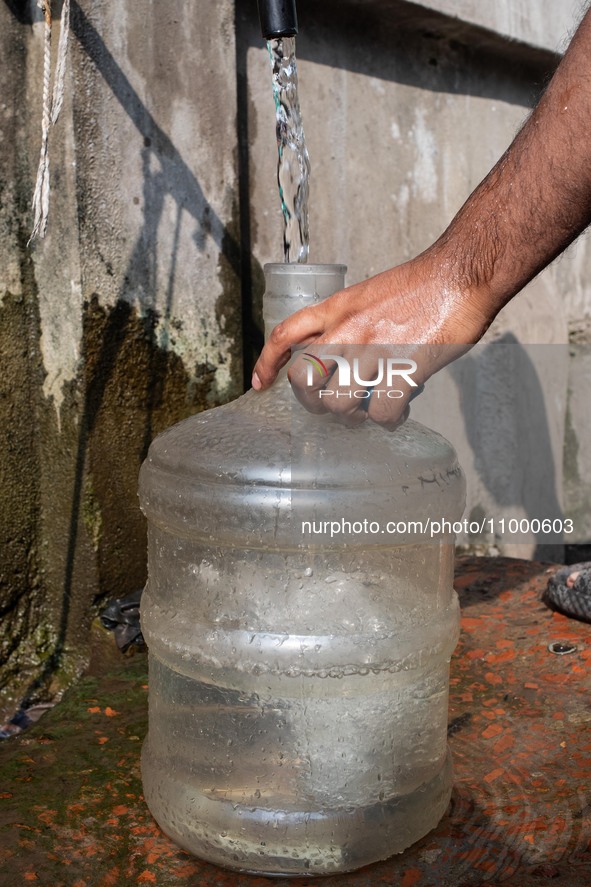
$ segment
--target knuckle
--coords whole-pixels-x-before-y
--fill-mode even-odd
[[[285,321],[280,321],[272,330],[269,337],[271,343],[276,346],[282,346],[286,339],[287,332],[286,327]]]

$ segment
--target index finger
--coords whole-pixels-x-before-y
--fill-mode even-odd
[[[312,341],[323,333],[325,324],[325,318],[322,304],[301,308],[288,318],[275,326],[267,340],[253,370],[252,386],[257,390],[265,389],[273,383],[279,371],[290,359],[292,346]]]

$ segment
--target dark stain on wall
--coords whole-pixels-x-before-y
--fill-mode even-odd
[[[172,424],[212,404],[216,367],[203,364],[189,373],[178,355],[157,346],[155,332],[158,316],[150,310],[140,317],[129,303],[121,301],[111,308],[101,306],[96,295],[84,307],[80,378],[64,386],[59,429],[54,403],[43,395],[44,374],[39,346],[40,330],[33,278],[25,285],[26,298],[6,296],[0,314],[0,348],[7,365],[0,382],[0,539],[3,554],[0,576],[0,602],[3,630],[0,640],[0,690],[6,690],[6,707],[52,697],[70,683],[86,663],[88,637],[92,620],[105,599],[127,594],[142,586],[146,577],[146,530],[137,497],[137,474],[153,437]]]
[[[86,486],[80,484],[78,506],[96,551],[99,576],[99,597],[123,595],[140,588],[145,581],[145,528],[137,498],[137,481],[140,465],[154,436],[172,424],[208,405],[216,368],[206,365],[196,367],[195,376],[189,374],[178,355],[159,348],[155,341],[156,314],[151,311],[140,317],[127,302],[119,302],[112,310],[101,307],[95,296],[85,307],[83,329],[83,350],[86,393],[81,427],[79,467],[82,471],[83,458],[88,460]]]
[[[2,627],[0,635],[0,693],[4,694],[30,662],[29,651],[22,648],[23,639],[34,633],[40,617],[39,597],[41,582],[38,565],[37,534],[39,523],[39,503],[36,494],[41,479],[34,417],[38,392],[43,380],[43,375],[38,345],[39,337],[39,322],[34,299],[5,293],[0,313],[0,352],[2,356],[2,371],[0,375],[0,548],[0,616]]]

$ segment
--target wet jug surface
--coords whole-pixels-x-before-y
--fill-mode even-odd
[[[330,417],[310,415],[296,402],[285,374],[269,391],[248,393],[232,403],[191,417],[155,438],[140,474],[140,502],[149,524],[149,577],[140,615],[150,658],[149,729],[141,760],[146,801],[162,829],[185,849],[209,861],[243,871],[289,875],[328,875],[352,870],[402,851],[436,825],[449,803],[452,775],[446,740],[449,661],[458,636],[459,610],[453,587],[453,537],[347,534],[346,523],[367,518],[383,526],[390,520],[460,519],[464,501],[464,480],[452,446],[439,435],[410,420],[391,434],[370,423],[347,430]],[[344,286],[344,266],[271,265],[266,267],[265,317],[268,328],[304,305],[313,304]],[[303,530],[310,524],[345,519],[345,530],[335,538]]]

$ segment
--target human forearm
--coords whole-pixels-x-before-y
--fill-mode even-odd
[[[485,311],[493,314],[566,247],[591,222],[591,13],[587,13],[558,69],[541,100],[508,150],[462,208],[442,237],[427,252],[435,258],[448,285],[471,295]]]

